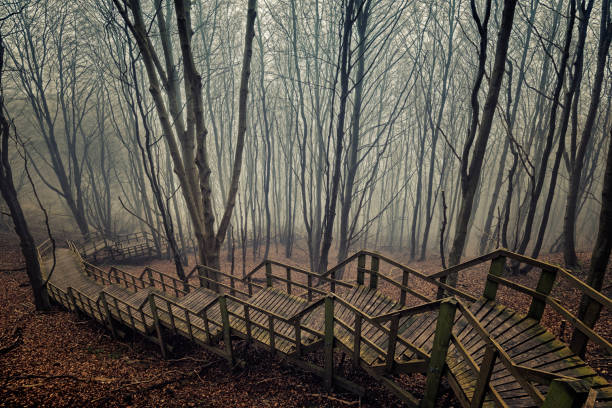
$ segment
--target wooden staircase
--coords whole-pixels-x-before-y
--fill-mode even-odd
[[[130,328],[159,344],[165,357],[169,334],[180,335],[233,362],[232,338],[240,338],[285,357],[297,366],[320,374],[326,386],[338,386],[363,395],[365,389],[335,374],[333,350],[343,350],[355,365],[386,386],[409,406],[434,406],[442,377],[446,376],[459,401],[464,407],[483,406],[522,407],[546,405],[549,395],[562,396],[560,408],[576,406],[589,396],[596,406],[612,406],[612,387],[564,344],[539,324],[545,305],[557,299],[548,299],[550,290],[543,284],[532,290],[502,279],[499,266],[508,256],[537,265],[550,272],[550,265],[501,250],[432,275],[425,275],[376,253],[361,251],[321,276],[305,270],[274,261],[265,261],[242,279],[200,266],[191,271],[187,284],[170,275],[146,267],[138,277],[113,267],[107,271],[90,264],[73,244],[56,251],[57,264],[49,280],[48,289],[51,298],[68,309],[85,314],[99,321],[116,334]],[[477,297],[447,285],[444,280],[449,275],[492,259],[483,296]],[[498,285],[504,285],[533,295],[532,307],[526,315],[495,302]],[[420,400],[400,385],[399,377],[411,373],[427,374],[425,393]],[[408,276],[427,281],[448,297],[432,299],[410,287]],[[334,279],[335,275],[353,261],[357,260],[356,281]],[[401,283],[380,271],[380,260],[402,271]],[[601,347],[610,352],[610,343],[587,327],[584,332]],[[377,285],[383,279],[399,291],[398,299],[383,293]],[[610,307],[610,299],[595,291],[594,297],[605,307]],[[307,354],[322,353],[323,366],[314,364]],[[41,248],[41,260],[49,267],[51,260],[46,246]],[[420,302],[415,306],[405,306],[409,295]],[[366,256],[372,259],[370,268],[366,268]]]

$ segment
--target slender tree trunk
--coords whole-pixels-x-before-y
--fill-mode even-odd
[[[452,247],[449,257],[449,265],[455,265],[459,263],[467,239],[468,229],[473,204],[481,173],[484,156],[490,133],[500,91],[503,77],[509,40],[513,25],[515,8],[517,0],[504,0],[504,6],[501,20],[501,24],[498,34],[494,64],[490,78],[488,92],[478,133],[469,165],[469,171],[462,172],[462,199]],[[470,148],[469,143],[466,150],[468,154],[464,154],[462,165],[467,170],[468,165],[467,161]]]
[[[604,72],[607,59],[612,38],[612,21],[610,17],[610,0],[603,0],[598,51],[596,69],[588,114],[586,118],[579,147],[572,167],[570,170],[569,183],[569,187],[566,204],[563,229],[564,239],[564,258],[565,262],[568,267],[578,267],[578,261],[576,256],[575,241],[576,212],[577,206],[579,189],[585,160],[584,159],[593,130],[601,96],[601,92],[604,79]]]
[[[17,192],[14,185],[12,171],[9,159],[9,140],[10,126],[8,118],[5,115],[5,108],[2,81],[2,77],[4,65],[4,44],[1,32],[0,35],[0,147],[0,192],[8,208],[12,218],[15,230],[19,238],[22,253],[25,261],[27,274],[32,288],[35,306],[37,310],[48,310],[50,307],[49,299],[45,288],[43,285],[42,275],[36,246],[33,238],[31,234],[18,198]]]
[[[597,290],[601,290],[603,285],[604,279],[612,248],[612,215],[612,128],[609,133],[607,162],[604,176],[598,234],[592,254],[590,267],[587,282],[590,286]],[[587,296],[583,296],[579,307],[578,318],[588,326],[592,328],[598,319],[601,311],[601,305]],[[576,329],[573,334],[571,342],[571,349],[579,355],[583,356],[586,350],[588,339],[583,333]]]

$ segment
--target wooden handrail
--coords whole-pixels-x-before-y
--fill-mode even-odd
[[[440,304],[444,299],[438,300],[416,306],[404,308],[394,311],[383,314],[377,316],[372,318],[373,321],[378,322],[383,322],[395,318],[399,318],[419,314],[430,311],[435,310],[439,308]]]

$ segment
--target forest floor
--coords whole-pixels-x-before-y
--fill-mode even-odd
[[[0,406],[62,407],[67,406],[124,406],[137,407],[160,406],[246,407],[361,406],[365,407],[400,406],[400,402],[382,387],[370,381],[364,372],[351,370],[349,358],[344,364],[343,375],[366,388],[368,394],[360,402],[355,395],[339,393],[326,394],[318,377],[292,368],[265,352],[239,343],[239,357],[248,361],[245,368],[231,368],[216,356],[188,343],[178,343],[170,359],[162,360],[157,346],[138,336],[116,341],[95,322],[57,308],[50,312],[42,313],[35,311],[25,271],[7,271],[12,268],[20,269],[23,265],[16,241],[8,235],[1,234],[0,243]],[[612,361],[594,348],[589,350],[587,361],[610,381],[612,373]],[[459,286],[469,291],[482,291],[482,280],[487,270],[481,266],[470,271],[468,276],[459,280]],[[562,329],[561,319],[547,312],[541,322],[555,334],[568,342],[571,332]],[[499,295],[501,301],[517,310],[524,310],[529,306],[528,299],[500,290]],[[577,308],[579,293],[561,284],[553,295],[563,294],[564,304]],[[402,376],[406,387],[418,396],[422,393],[424,383],[422,375]],[[606,312],[598,324],[597,331],[606,338],[612,338],[612,317]],[[439,260],[409,263],[415,269],[429,273],[440,270]],[[438,402],[439,407],[459,406],[446,384]],[[535,270],[514,280],[533,288],[538,278]],[[307,256],[298,250],[289,263],[308,267]],[[154,268],[173,270],[168,261],[153,261]],[[547,261],[559,263],[563,260],[559,253],[541,257]],[[589,253],[580,253],[583,270],[588,270]],[[609,273],[603,289],[609,297],[611,285]],[[247,261],[246,270],[258,263],[252,255]],[[272,251],[271,258],[284,260]],[[128,270],[138,270],[136,266],[124,266]],[[221,267],[229,272],[230,262]],[[426,292],[431,288],[423,287],[421,291]],[[383,285],[382,291],[391,290]]]

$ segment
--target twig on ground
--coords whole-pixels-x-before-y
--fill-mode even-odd
[[[322,394],[308,393],[307,392],[306,396],[316,397],[329,399],[331,401],[340,403],[346,405],[350,406],[357,405],[359,404],[359,400],[354,401],[350,401],[331,396],[331,395]]]
[[[0,269],[0,272],[12,272],[25,271],[26,269],[26,267],[11,267],[7,268],[4,268]]]
[[[195,378],[199,378],[199,375],[206,369],[224,360],[219,359],[208,363],[192,373],[183,375],[157,383],[153,384],[149,386],[125,393],[117,393],[120,391],[131,386],[155,381],[159,376],[152,379],[139,382],[134,382],[126,384],[113,390],[107,395],[90,401],[90,404],[109,401],[116,398],[130,396],[160,388],[173,383]]]
[[[13,331],[10,336],[10,337],[14,339],[12,343],[0,349],[0,355],[6,354],[7,353],[11,351],[20,345],[22,341],[22,327],[17,326]]]

